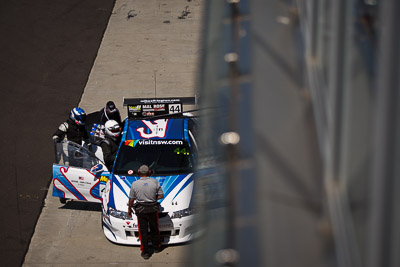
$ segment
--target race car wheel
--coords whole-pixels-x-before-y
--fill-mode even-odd
[[[60,199],[60,203],[65,204],[66,204],[67,199],[65,198],[61,198],[60,196],[59,201]]]

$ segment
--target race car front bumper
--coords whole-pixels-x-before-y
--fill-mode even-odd
[[[129,245],[140,245],[139,232],[136,215],[131,218],[118,218],[106,215],[103,214],[102,218],[103,230],[107,239],[115,243]],[[192,223],[193,215],[172,219],[168,213],[159,213],[159,229],[162,244],[175,244],[187,242],[193,239],[194,235],[193,222]]]

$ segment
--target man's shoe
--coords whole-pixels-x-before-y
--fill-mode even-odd
[[[148,253],[143,253],[142,251],[141,256],[146,260],[150,258],[150,254]]]

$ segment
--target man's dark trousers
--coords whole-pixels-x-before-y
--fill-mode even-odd
[[[148,253],[148,234],[150,234],[152,238],[152,246],[156,249],[160,247],[160,237],[158,225],[158,212],[153,212],[151,213],[147,213],[137,214],[137,217],[139,229],[139,237],[141,241],[141,251],[144,253]],[[150,233],[148,233],[148,229],[150,229]]]

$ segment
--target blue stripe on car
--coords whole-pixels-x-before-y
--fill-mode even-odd
[[[116,241],[116,236],[110,227],[102,221],[103,227],[107,228],[112,234]]]
[[[179,175],[175,176],[169,176],[165,177],[165,179],[162,188],[164,192],[164,196],[167,196],[186,176],[187,175]]]
[[[174,197],[172,201],[178,196],[180,192],[184,190],[193,180],[192,175],[179,190],[175,196]]]
[[[159,181],[164,193],[164,198],[173,190],[174,190],[176,186],[184,180],[187,176],[186,174],[182,175],[168,176],[151,177],[158,180]],[[124,179],[123,180],[120,176],[118,180],[115,176],[112,182],[119,188],[120,188],[123,193],[129,198],[129,192],[125,192],[124,188],[121,183],[120,180],[126,184],[130,189],[132,184],[132,183],[139,179],[140,179],[140,177],[134,176],[130,176],[128,177],[124,177]],[[178,193],[182,191],[193,179],[191,176],[185,183]]]
[[[188,119],[185,119],[184,122],[184,128],[183,126],[184,132],[184,139],[190,143],[189,141],[188,126]]]

